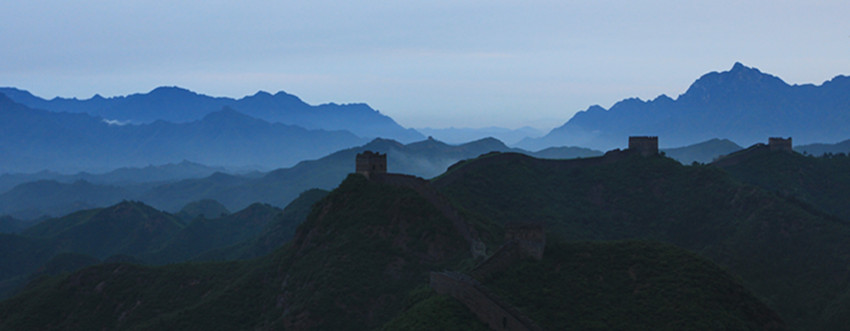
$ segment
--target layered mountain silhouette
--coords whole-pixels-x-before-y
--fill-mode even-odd
[[[35,108],[57,112],[84,113],[119,123],[129,123],[133,124],[152,123],[159,120],[176,123],[186,123],[200,120],[209,114],[226,107],[235,109],[246,115],[272,123],[279,123],[297,126],[313,130],[343,130],[351,132],[360,137],[369,138],[382,137],[407,142],[419,140],[425,137],[414,130],[403,128],[392,119],[363,103],[341,104],[328,103],[315,106],[307,104],[297,97],[281,91],[273,95],[263,91],[239,99],[206,96],[178,87],[159,87],[147,93],[140,93],[124,96],[105,98],[98,95],[84,100],[61,98],[46,100],[33,95],[28,91],[8,87],[0,88],[0,92],[17,102]]]
[[[184,123],[157,121],[149,124],[129,125],[111,124],[101,118],[81,113],[59,113],[29,108],[0,94],[0,149],[4,156],[0,161],[0,172],[37,172],[45,169],[71,171],[111,170],[121,167],[173,163],[188,159],[203,164],[221,166],[260,166],[272,168],[294,164],[301,160],[316,158],[340,149],[363,144],[366,140],[346,131],[309,130],[298,126],[271,123],[242,114],[228,107],[205,115],[202,119]]]
[[[846,203],[846,160],[809,158],[788,152],[762,150],[747,162],[737,163],[738,167],[711,165],[686,166],[662,156],[617,158],[605,157],[576,160],[544,160],[513,153],[492,154],[459,164],[433,182],[440,191],[465,209],[480,212],[484,217],[502,224],[519,220],[535,220],[544,223],[549,234],[568,240],[620,240],[637,239],[667,242],[696,252],[727,268],[742,279],[745,285],[770,304],[793,329],[840,329],[847,310],[850,274],[836,269],[850,262],[850,245],[844,238],[850,235]],[[824,193],[818,192],[814,187],[827,183],[835,187]],[[742,180],[762,186],[743,185]]]
[[[0,263],[0,297],[5,297],[34,276],[52,270],[69,272],[87,264],[82,262],[120,261],[138,263],[163,264],[194,260],[217,260],[223,257],[246,258],[267,254],[291,239],[297,225],[304,221],[310,205],[325,195],[312,193],[302,197],[296,205],[283,214],[280,209],[264,204],[257,203],[235,213],[185,219],[155,209],[140,202],[123,201],[108,207],[90,209],[43,221],[34,225],[30,224],[17,234],[0,234],[0,252],[4,257]],[[0,219],[0,225],[7,223],[8,219]]]
[[[40,329],[48,327],[75,329],[172,329],[187,325],[197,328],[230,329],[323,329],[344,330],[367,329],[485,329],[469,310],[449,297],[436,295],[428,286],[429,271],[465,269],[477,263],[470,249],[470,239],[483,241],[490,252],[496,249],[501,230],[494,224],[450,204],[440,205],[433,202],[447,200],[426,181],[412,176],[387,175],[371,180],[353,174],[317,203],[305,222],[299,226],[291,243],[259,259],[209,264],[191,263],[152,268],[124,263],[105,263],[70,274],[35,280],[20,294],[0,304],[0,327],[11,329]],[[627,326],[652,329],[673,325],[687,329],[714,327],[734,329],[784,329],[782,320],[728,272],[702,257],[673,246],[638,242],[590,243],[555,243],[548,244],[542,262],[520,260],[484,283],[504,298],[504,303],[518,307],[547,329],[562,329],[574,326],[617,328]],[[569,307],[560,301],[570,300]]]
[[[549,158],[569,158],[597,156],[602,152],[576,147],[566,147],[554,148],[534,153],[512,148],[493,138],[484,139],[459,145],[450,145],[433,139],[407,144],[380,138],[361,146],[340,150],[314,160],[303,161],[291,167],[279,169],[264,173],[234,174],[216,171],[205,177],[197,176],[165,182],[123,183],[109,180],[124,178],[113,172],[98,176],[74,175],[22,183],[0,194],[0,215],[7,214],[23,219],[30,219],[47,215],[55,217],[78,210],[106,206],[125,199],[142,201],[169,212],[176,212],[188,203],[205,199],[212,199],[221,203],[229,210],[238,210],[258,201],[280,207],[285,206],[302,192],[311,188],[332,189],[353,171],[352,161],[357,153],[369,150],[388,154],[390,171],[428,178],[439,175],[451,165],[459,161],[495,151],[505,152],[510,151],[528,153],[532,155]],[[146,167],[147,170],[123,170],[158,178],[156,167]],[[27,176],[17,175],[9,178],[20,180]],[[209,171],[216,168],[190,169]],[[51,199],[37,199],[48,195]]]
[[[0,175],[0,192],[5,192],[21,184],[45,180],[50,180],[62,183],[72,183],[80,180],[95,184],[114,185],[125,185],[159,183],[192,178],[200,178],[208,176],[216,172],[227,172],[228,169],[221,167],[211,167],[185,160],[179,163],[171,163],[160,165],[151,165],[143,167],[124,167],[103,173],[80,172],[72,175],[46,170],[34,173],[24,173],[4,174]],[[247,176],[254,172],[245,172]]]
[[[169,212],[177,212],[185,205],[198,200],[210,199],[222,203],[227,210],[239,210],[255,202],[263,202],[279,207],[285,206],[300,193],[311,188],[332,189],[349,173],[353,171],[351,161],[357,153],[369,150],[388,154],[390,170],[397,173],[409,174],[427,178],[435,177],[457,162],[491,152],[515,152],[548,159],[568,159],[601,156],[603,152],[579,147],[554,147],[534,152],[509,147],[498,140],[489,138],[458,145],[451,145],[430,138],[423,141],[407,144],[385,139],[376,139],[362,146],[341,150],[315,160],[303,161],[292,167],[265,172],[253,172],[245,174],[231,174],[218,169],[187,162],[174,165],[136,169],[122,169],[99,175],[84,174],[57,176],[46,173],[0,176],[0,185],[6,180],[24,182],[0,194],[0,215],[7,214],[22,219],[32,219],[47,216],[58,216],[82,209],[106,206],[125,199],[142,201]],[[742,149],[731,141],[714,139],[702,143],[663,151],[686,165],[695,162],[707,163],[718,157]],[[151,181],[136,182],[127,177],[132,174]],[[25,178],[34,178],[26,183]],[[170,181],[163,178],[175,178]]]
[[[544,137],[524,139],[516,146],[533,150],[553,146],[567,145],[580,146],[604,150],[622,146],[629,135],[657,135],[662,146],[682,146],[714,138],[725,138],[746,146],[765,140],[769,136],[792,136],[798,145],[819,142],[835,142],[847,139],[847,128],[850,124],[850,77],[838,76],[820,85],[790,85],[778,78],[737,62],[729,71],[708,73],[696,80],[685,93],[674,99],[664,95],[648,101],[633,98],[620,101],[609,109],[593,106],[576,114],[564,125],[554,129]]]

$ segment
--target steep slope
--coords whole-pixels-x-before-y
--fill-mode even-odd
[[[545,330],[700,330],[715,329],[738,330],[785,330],[784,322],[777,315],[741,285],[740,281],[710,261],[674,246],[650,242],[628,241],[624,242],[568,242],[548,243],[542,261],[522,260],[480,283],[507,303],[511,304]],[[461,329],[457,326],[475,327],[476,317],[464,306],[451,297],[434,295],[422,296],[426,298],[417,302],[384,327],[388,330]]]
[[[332,103],[314,106],[305,103],[297,97],[281,91],[273,95],[263,91],[238,99],[205,96],[179,87],[159,87],[149,92],[109,98],[97,96],[85,100],[58,98],[47,100],[37,97],[26,91],[14,88],[0,88],[0,93],[4,93],[14,100],[30,107],[49,110],[56,112],[83,113],[107,119],[138,124],[143,123],[152,123],[158,120],[179,123],[196,121],[211,113],[226,107],[232,107],[250,116],[273,123],[280,123],[299,126],[309,129],[340,130],[350,131],[361,137],[383,137],[408,142],[425,138],[414,130],[403,128],[392,119],[362,103],[340,105]]]
[[[738,180],[775,192],[782,196],[790,197],[804,202],[813,206],[822,211],[850,221],[850,162],[850,158],[845,155],[818,157],[805,156],[797,153],[772,152],[764,145],[752,147],[746,150],[716,161],[713,164],[723,169]]]
[[[285,207],[279,215],[270,221],[257,237],[248,239],[231,246],[225,247],[210,251],[198,257],[198,260],[206,261],[221,260],[237,260],[255,258],[269,254],[292,240],[298,227],[306,220],[314,205],[330,192],[319,189],[311,189],[301,193],[298,197]]]
[[[734,277],[715,264],[694,254],[672,246],[641,242],[624,242],[602,243],[581,242],[549,245],[541,262],[527,261],[511,267],[485,284],[525,312],[545,329],[663,329],[696,330],[700,329],[777,330],[785,329],[784,324],[775,312],[762,303]]]
[[[473,210],[498,223],[522,220],[543,221],[554,236],[575,240],[652,239],[675,244],[706,256],[743,279],[745,285],[768,303],[792,328],[812,328],[819,323],[821,309],[849,287],[850,275],[835,268],[850,263],[850,244],[844,238],[850,237],[850,223],[815,212],[811,206],[783,198],[755,187],[742,184],[714,166],[683,166],[677,162],[663,157],[633,157],[622,160],[588,159],[570,161],[540,160],[517,154],[491,154],[456,166],[433,182],[441,191],[468,210]]]
[[[59,249],[67,251],[81,253],[102,259],[116,254],[135,255],[161,247],[165,242],[183,228],[182,222],[175,217],[138,202],[125,201],[110,207],[89,210],[42,222],[24,231],[22,235],[29,237],[47,239],[57,243]]]
[[[253,239],[261,235],[263,230],[276,220],[281,217],[281,210],[266,204],[256,203],[244,209],[232,214],[220,216],[216,218],[195,218],[167,240],[163,247],[155,251],[137,255],[143,260],[158,264],[172,263],[191,260],[209,251],[219,249],[233,245],[240,242]]]
[[[850,77],[838,76],[820,85],[790,85],[778,78],[737,62],[729,71],[708,73],[696,80],[685,93],[675,99],[662,95],[653,100],[627,99],[620,101],[607,110],[599,106],[593,106],[577,113],[562,126],[554,129],[545,136],[538,139],[526,139],[516,145],[521,148],[536,149],[552,146],[575,145],[605,150],[617,147],[630,135],[645,135],[660,136],[662,146],[680,146],[719,137],[750,145],[771,136],[793,136],[798,143],[839,141],[847,139],[846,127],[850,124]]]
[[[450,145],[431,139],[405,145],[393,140],[375,139],[369,143],[358,147],[341,150],[315,160],[303,161],[292,167],[274,170],[259,178],[251,179],[243,177],[220,174],[205,178],[182,181],[157,187],[143,195],[139,199],[164,210],[176,210],[190,201],[205,199],[213,199],[223,203],[229,210],[237,210],[255,202],[268,203],[277,206],[285,206],[302,192],[311,188],[331,189],[337,186],[353,169],[352,161],[357,154],[367,150],[388,154],[388,167],[391,172],[409,174],[426,178],[438,175],[455,162],[493,151],[505,151],[511,149],[495,139],[486,139],[461,145]]]
[[[15,297],[0,304],[0,328],[57,328],[88,329],[115,328],[205,328],[228,329],[252,328],[273,329],[365,329],[380,326],[397,313],[409,290],[427,283],[427,271],[453,268],[471,256],[469,244],[442,213],[412,188],[368,181],[362,176],[352,175],[320,202],[297,232],[292,244],[264,258],[238,263],[174,265],[157,268],[110,264],[88,268],[66,277],[42,280]]]

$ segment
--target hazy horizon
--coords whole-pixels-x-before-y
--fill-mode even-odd
[[[272,93],[283,90],[311,104],[364,102],[407,127],[533,127],[546,130],[562,124],[576,112],[597,104],[607,108],[623,98],[653,99],[662,93],[675,98],[703,73],[729,70],[736,61],[777,76],[791,84],[819,84],[838,75],[850,73],[850,23],[844,17],[850,10],[850,3],[835,1],[813,3],[739,2],[684,3],[668,1],[645,3],[614,1],[583,3],[542,2],[517,4],[509,2],[351,3],[328,2],[290,3],[167,2],[163,1],[106,3],[92,2],[31,1],[0,4],[0,43],[15,46],[0,48],[0,85],[22,88],[47,99],[59,96],[86,99],[97,93],[105,97],[147,92],[158,86],[179,86],[202,94],[237,98],[263,90]]]

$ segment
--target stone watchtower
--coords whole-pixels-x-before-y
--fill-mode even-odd
[[[658,136],[629,136],[628,150],[635,152],[643,156],[649,156],[658,154]]]
[[[356,172],[369,178],[371,174],[383,174],[387,172],[387,163],[386,154],[369,151],[365,151],[361,153],[356,154]]]
[[[770,151],[775,151],[792,152],[792,140],[791,136],[786,139],[779,137],[770,137],[768,141],[768,146]]]

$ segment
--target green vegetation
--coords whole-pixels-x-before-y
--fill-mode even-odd
[[[818,213],[797,202],[740,182],[715,166],[684,166],[673,160],[662,157],[634,157],[616,162],[568,161],[539,160],[516,154],[496,154],[459,164],[434,182],[441,191],[467,210],[473,210],[499,223],[521,220],[545,221],[549,235],[568,240],[603,240],[648,239],[671,243],[708,257],[743,279],[745,285],[771,306],[794,328],[813,328],[818,325],[822,310],[848,288],[850,274],[843,271],[850,262],[850,241],[850,224]]]
[[[459,331],[470,330],[470,331],[477,330],[483,331],[490,330],[484,323],[480,322],[474,314],[460,302],[446,295],[439,295],[433,292],[430,288],[425,288],[425,296],[383,326],[382,330],[455,330]]]
[[[717,329],[744,330],[783,329],[783,324],[776,314],[759,301],[734,278],[714,264],[694,254],[672,246],[649,242],[573,242],[548,245],[542,262],[526,260],[499,274],[485,285],[526,314],[543,328],[549,330],[581,329],[618,330],[634,329],[701,330]]]
[[[298,226],[306,220],[314,204],[326,196],[330,192],[319,189],[312,189],[304,192],[287,206],[282,212],[277,214],[256,237],[245,240],[234,245],[218,248],[201,255],[196,259],[201,261],[218,260],[234,260],[256,258],[270,253],[287,243],[292,239]]]
[[[269,205],[257,203],[236,213],[222,216],[214,219],[209,219],[201,217],[196,218],[178,232],[171,236],[161,249],[144,252],[136,256],[155,264],[170,263],[193,260],[207,252],[241,242],[254,239],[259,236],[266,227],[280,217],[281,210]]]
[[[546,329],[756,329],[784,327],[774,311],[793,329],[836,329],[846,325],[845,313],[850,305],[850,242],[850,224],[820,211],[810,202],[793,199],[736,180],[725,170],[712,165],[684,166],[666,157],[633,157],[621,159],[541,160],[517,154],[494,153],[455,165],[444,175],[430,182],[399,177],[381,182],[352,174],[333,192],[308,191],[282,212],[260,204],[216,221],[197,217],[187,225],[169,214],[158,215],[142,204],[128,203],[117,208],[83,212],[28,230],[42,238],[0,235],[0,249],[10,253],[21,247],[41,248],[47,259],[62,250],[40,245],[109,214],[170,221],[179,229],[192,229],[194,235],[152,241],[163,256],[196,255],[209,259],[257,257],[239,262],[193,263],[154,267],[117,263],[99,264],[68,275],[40,277],[15,297],[0,303],[0,329],[307,329],[480,329],[484,327],[465,306],[449,297],[437,295],[427,287],[429,271],[453,270],[468,271],[477,262],[471,255],[471,244],[457,230],[450,215],[460,214],[492,249],[502,234],[501,224],[514,221],[544,221],[549,241],[542,262],[524,261],[486,280],[486,285]],[[63,273],[87,258],[72,254],[56,260],[55,269]],[[205,253],[196,244],[180,246],[181,241],[229,243],[229,248]],[[437,187],[451,203],[433,205],[429,185]],[[131,256],[121,255],[110,260],[134,261]],[[660,241],[595,242],[627,239]],[[240,223],[245,229],[222,230]]]
[[[19,295],[0,304],[0,329],[69,328],[76,329],[120,328],[124,329],[177,328],[235,329],[258,328],[291,328],[358,329],[379,327],[396,315],[406,300],[406,293],[428,282],[427,274],[430,270],[455,268],[471,256],[469,245],[437,209],[411,189],[375,183],[353,174],[336,190],[321,200],[301,227],[292,243],[265,257],[249,261],[208,264],[181,264],[155,268],[120,264],[106,264],[88,268],[66,277],[42,279]]]
[[[791,197],[811,205],[822,211],[829,213],[850,221],[850,168],[850,157],[844,154],[833,155],[829,154],[822,157],[805,156],[797,153],[783,153],[771,152],[767,149],[747,151],[746,157],[739,157],[740,161],[729,164],[722,163],[718,165],[738,180],[776,192],[782,196]]]

